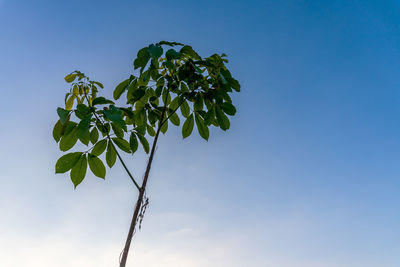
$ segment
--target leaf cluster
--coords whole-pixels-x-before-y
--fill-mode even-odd
[[[115,163],[118,153],[117,149],[132,154],[138,150],[139,144],[147,154],[150,150],[149,138],[156,136],[160,130],[164,135],[168,129],[169,125],[178,126],[182,123],[182,138],[190,137],[195,125],[200,136],[206,140],[209,140],[209,129],[212,125],[225,131],[230,128],[229,116],[235,115],[236,109],[232,102],[230,95],[233,91],[240,92],[240,86],[237,80],[233,78],[226,65],[228,61],[225,54],[220,55],[216,54],[203,58],[190,46],[174,42],[162,41],[143,48],[139,50],[133,64],[135,72],[117,85],[113,93],[113,101],[97,94],[103,87],[102,83],[90,79],[81,72],[75,71],[65,76],[65,81],[70,84],[70,89],[65,98],[65,107],[57,109],[59,119],[53,128],[53,136],[61,151],[69,151],[79,142],[90,148],[83,152],[70,152],[61,157],[56,164],[56,173],[64,173],[70,171],[71,180],[76,187],[85,177],[88,165],[93,174],[101,178],[105,178],[106,169],[101,157],[105,154],[106,164],[111,168]],[[117,106],[114,101],[123,98],[126,104],[122,106]]]

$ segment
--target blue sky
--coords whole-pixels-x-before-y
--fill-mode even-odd
[[[158,40],[173,40],[190,44],[204,56],[218,52],[228,54],[232,72],[242,84],[242,92],[232,97],[238,109],[228,132],[213,130],[208,143],[196,135],[182,141],[178,129],[170,130],[160,141],[149,183],[150,204],[142,229],[135,238],[128,266],[221,267],[265,267],[400,266],[398,252],[400,248],[400,164],[400,94],[399,90],[400,52],[400,3],[395,1],[201,1],[19,1],[1,0],[0,5],[0,77],[2,125],[1,131],[0,176],[0,266],[14,267],[21,266],[37,267],[58,266],[116,266],[124,241],[136,195],[131,183],[119,165],[108,171],[107,179],[103,181],[90,175],[75,191],[67,175],[54,175],[54,164],[60,153],[51,136],[51,130],[57,118],[55,108],[62,105],[67,86],[62,77],[76,68],[105,84],[104,94],[110,97],[116,84],[133,71],[132,63],[138,49]],[[146,155],[138,155],[133,158],[126,157],[136,177],[142,177]]]

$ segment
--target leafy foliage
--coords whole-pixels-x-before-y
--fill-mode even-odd
[[[228,116],[235,116],[236,110],[229,95],[234,91],[240,92],[240,84],[231,74],[225,65],[228,61],[225,54],[220,55],[216,54],[203,58],[190,46],[175,42],[162,41],[143,48],[138,51],[137,56],[133,63],[133,68],[139,72],[131,75],[118,84],[113,93],[113,101],[97,94],[104,86],[99,82],[91,80],[80,71],[75,71],[65,76],[65,81],[70,84],[70,89],[65,98],[65,106],[57,109],[59,119],[53,129],[53,138],[59,145],[61,151],[67,151],[73,148],[78,143],[88,147],[86,151],[80,152],[71,152],[62,156],[56,163],[56,173],[64,173],[70,171],[71,179],[75,187],[81,183],[85,177],[88,165],[93,174],[101,178],[105,178],[106,168],[102,160],[104,156],[107,164],[110,168],[115,164],[118,153],[117,149],[129,154],[135,153],[140,145],[147,154],[150,150],[149,138],[155,137],[159,132],[166,133],[170,125],[175,126],[182,125],[182,138],[190,136],[196,126],[199,135],[207,141],[209,137],[209,128],[213,126],[225,130],[229,129],[230,123]],[[124,101],[125,105],[120,106],[114,100]]]

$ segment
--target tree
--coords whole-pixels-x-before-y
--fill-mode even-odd
[[[104,179],[106,175],[106,168],[100,156],[105,155],[106,164],[111,168],[118,158],[137,190],[138,196],[119,267],[125,266],[133,234],[138,223],[142,221],[148,202],[145,192],[156,147],[160,132],[166,133],[170,123],[178,127],[183,119],[182,134],[183,138],[189,137],[196,125],[200,137],[209,140],[209,126],[218,127],[225,131],[230,128],[230,121],[227,115],[232,116],[237,112],[229,95],[234,91],[240,92],[240,85],[224,64],[228,62],[225,54],[215,54],[203,59],[190,46],[179,43],[162,41],[140,49],[134,62],[134,69],[139,71],[137,75],[132,75],[117,85],[113,93],[114,100],[118,100],[125,93],[127,103],[123,106],[116,106],[115,102],[97,94],[104,86],[99,82],[91,80],[80,71],[75,71],[65,76],[65,81],[71,85],[69,92],[65,95],[65,108],[58,107],[57,111],[59,118],[53,129],[53,136],[61,151],[65,152],[71,149],[80,141],[83,145],[92,147],[84,151],[68,153],[59,158],[55,167],[55,173],[65,173],[70,171],[70,178],[76,188],[85,178],[88,166],[94,175]],[[130,172],[119,151],[133,155],[137,150],[140,143],[146,153],[150,154],[141,186]],[[152,147],[148,144],[152,137]],[[177,115],[179,109],[182,116]]]

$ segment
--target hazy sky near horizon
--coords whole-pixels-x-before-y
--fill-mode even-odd
[[[196,134],[182,141],[179,128],[171,130],[160,139],[149,183],[150,204],[141,230],[134,238],[128,266],[165,267],[351,267],[400,266],[400,104],[400,1],[394,1],[181,1],[46,1],[0,0],[0,86],[2,101],[0,109],[2,115],[0,166],[0,267],[58,267],[116,266],[124,243],[136,195],[134,188],[118,162],[103,181],[90,174],[75,191],[67,174],[54,175],[54,164],[61,154],[51,136],[52,128],[57,119],[56,106],[63,106],[63,98],[68,87],[62,77],[76,68],[105,85],[104,94],[111,97],[114,86],[133,71],[132,63],[139,48],[161,40],[178,41],[192,45],[203,56],[225,52],[230,58],[229,68],[242,85],[242,92],[232,98],[239,112],[231,121],[231,128],[227,133],[213,128],[207,143]],[[124,156],[136,177],[142,177],[146,156],[140,154],[132,158]]]

